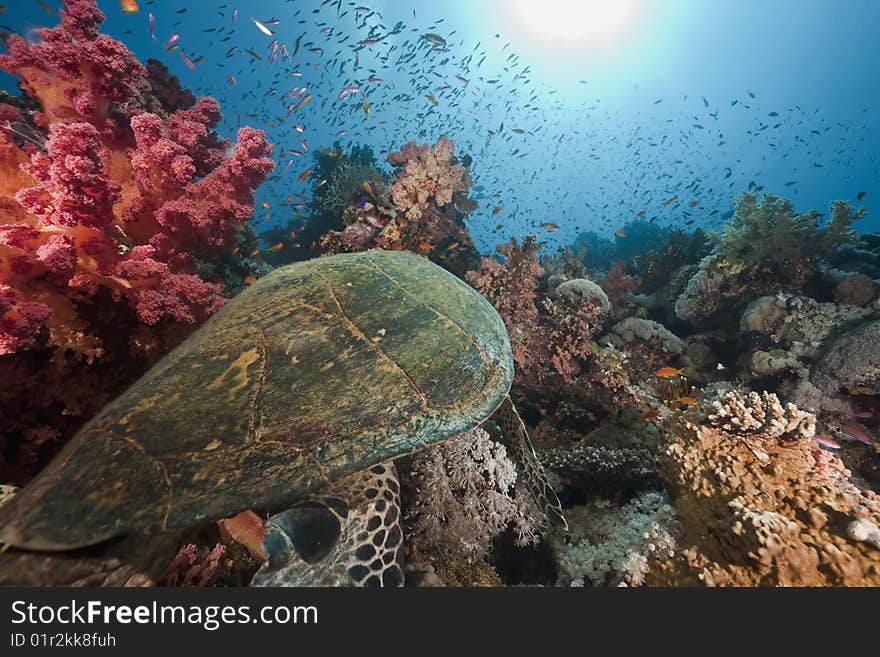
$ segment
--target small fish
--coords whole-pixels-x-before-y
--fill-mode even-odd
[[[155,30],[155,18],[152,13],[148,13],[148,20],[150,37],[154,40],[156,39]]]
[[[337,101],[342,101],[346,99],[350,94],[357,93],[360,91],[358,87],[354,86],[344,86],[337,96]]]
[[[421,39],[426,41],[439,48],[446,48],[447,43],[445,39],[439,35],[434,33],[428,33],[421,35]]]
[[[376,199],[376,198],[375,194],[369,182],[365,181],[364,183],[363,181],[362,187],[363,191],[367,193],[371,198]]]
[[[494,216],[498,214],[503,210],[503,206],[496,206],[492,211],[492,216]]]
[[[817,434],[813,436],[813,440],[818,444],[825,447],[836,450],[841,448],[840,444],[835,441],[829,437],[824,435]]]
[[[362,108],[364,112],[365,116],[369,116],[370,108],[371,110],[369,103],[365,102],[362,107]]]
[[[843,424],[839,424],[838,427],[841,431],[857,441],[867,445],[872,445],[873,441],[866,433],[859,429],[850,425]]]
[[[428,93],[429,94],[425,94],[425,98],[429,100],[434,106],[438,105],[438,101],[432,94]]]
[[[427,242],[421,242],[418,244],[418,248],[423,251],[429,251],[433,249],[433,245],[431,243]]]
[[[677,196],[673,196],[664,202],[664,206],[669,206],[677,202],[678,201],[678,197]]]
[[[304,131],[304,126],[301,124],[295,124],[293,127],[295,131],[299,133],[303,133]]]
[[[297,178],[297,182],[301,182],[305,180],[311,175],[312,171],[312,169],[306,169],[305,171],[301,172]]]
[[[54,15],[54,11],[51,7],[41,0],[38,0],[37,4],[45,11],[50,15]]]
[[[558,231],[559,227],[557,224],[549,222],[543,223],[539,226],[549,232],[553,232]]]
[[[627,237],[626,233],[622,230],[617,229],[619,230],[614,230],[614,234],[619,237],[621,238],[625,238]]]
[[[258,29],[266,35],[271,37],[275,33],[271,30],[263,23],[253,17],[251,17],[252,22],[255,24]]]
[[[179,53],[179,55],[186,65],[191,71],[195,71],[196,67],[194,63],[185,55],[183,53]]]
[[[450,251],[458,247],[460,242],[456,241],[452,241],[449,245],[446,246],[446,251]]]
[[[686,396],[682,396],[675,399],[674,401],[680,404],[685,405],[697,405],[698,401],[694,397]]]
[[[174,33],[169,36],[164,45],[166,52],[170,52],[175,43],[176,44],[180,37],[180,33]]]
[[[269,202],[265,201],[264,200],[261,204],[264,209],[270,209],[271,206],[270,206]]]
[[[662,411],[658,409],[652,409],[645,412],[643,416],[643,420],[647,422],[651,421],[660,417]]]
[[[237,84],[236,78],[232,75],[227,76],[227,81],[234,86],[238,85]]]
[[[875,416],[872,411],[861,411],[854,414],[854,417],[858,419],[869,419]]]
[[[267,251],[274,252],[280,251],[283,248],[284,244],[283,242],[279,242],[267,248]]]
[[[138,3],[134,0],[119,0],[121,10],[125,13],[134,13],[138,12],[139,8]]]
[[[250,285],[254,283],[258,280],[256,276],[252,275],[248,275],[243,279],[243,283],[246,285]]]
[[[683,375],[683,369],[679,369],[668,367],[662,367],[655,372],[656,376],[663,378],[670,378]]]
[[[862,192],[857,193],[856,197],[859,201],[863,199],[865,197],[866,193],[867,192],[862,191]]]
[[[298,104],[294,107],[294,111],[299,109],[309,102],[312,98],[312,94],[308,94],[302,98]]]

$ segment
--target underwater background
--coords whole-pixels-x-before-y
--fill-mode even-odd
[[[566,530],[553,529],[516,482],[517,465],[491,433],[479,429],[399,462],[408,583],[431,585],[880,585],[880,119],[880,5],[870,0],[824,1],[618,0],[281,1],[14,0],[0,5],[5,48],[0,63],[0,485],[24,487],[93,416],[236,295],[283,265],[335,254],[380,249],[416,252],[470,284],[495,307],[509,333],[516,373],[511,394],[569,522]],[[167,585],[246,584],[265,558],[259,546],[260,518],[252,515],[198,530],[158,580]]]

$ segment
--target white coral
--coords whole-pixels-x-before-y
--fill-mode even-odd
[[[738,391],[729,391],[722,398],[710,401],[704,407],[707,422],[712,426],[737,435],[763,434],[769,437],[810,438],[815,434],[816,419],[814,415],[800,410],[793,404],[783,405],[775,394],[767,392],[759,393],[752,391],[746,395]]]
[[[655,342],[665,351],[671,354],[680,354],[683,349],[683,341],[661,324],[651,320],[635,317],[628,317],[613,326],[608,335],[602,339],[602,345],[609,341],[616,347],[621,348],[636,341],[649,342]]]
[[[524,494],[515,492],[516,470],[503,445],[493,441],[485,430],[478,427],[417,454],[413,460],[412,477],[417,490],[414,509],[410,516],[413,535],[426,547],[462,550],[476,556],[485,555],[490,549],[492,540],[512,523],[522,545],[538,541],[540,520],[537,509],[526,500]]]
[[[559,556],[559,583],[574,585],[582,582],[600,586],[611,584],[638,586],[644,583],[650,561],[666,559],[674,555],[680,531],[673,509],[664,494],[656,492],[648,492],[638,496],[615,512],[591,518],[588,529],[589,536],[564,547]]]

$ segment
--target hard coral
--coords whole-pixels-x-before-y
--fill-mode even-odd
[[[753,265],[769,262],[784,263],[788,261],[807,259],[833,252],[840,245],[858,241],[851,223],[866,215],[864,210],[854,210],[847,202],[833,201],[830,210],[830,218],[824,227],[819,227],[820,212],[814,210],[804,214],[798,214],[789,200],[766,193],[762,199],[757,192],[745,192],[735,200],[733,218],[725,225],[721,234],[716,237],[717,245],[716,250],[726,261]]]
[[[880,585],[880,550],[870,542],[870,526],[880,524],[880,500],[871,491],[862,491],[849,481],[850,474],[838,459],[811,440],[815,419],[793,407],[782,408],[773,395],[752,393],[746,397],[739,395],[670,415],[662,424],[660,472],[673,500],[691,548],[671,561],[651,570],[648,581],[655,584],[764,585]]]

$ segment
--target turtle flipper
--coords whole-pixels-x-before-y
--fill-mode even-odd
[[[267,521],[263,547],[269,558],[250,583],[254,586],[402,586],[404,581],[402,566],[402,533],[400,525],[399,484],[393,461],[388,461],[334,483],[320,494],[307,497]]]
[[[543,467],[538,459],[530,440],[525,426],[508,395],[491,418],[502,430],[505,445],[516,463],[519,477],[538,505],[552,521],[567,530],[568,526],[563,514],[561,504],[555,492],[548,481]]]

